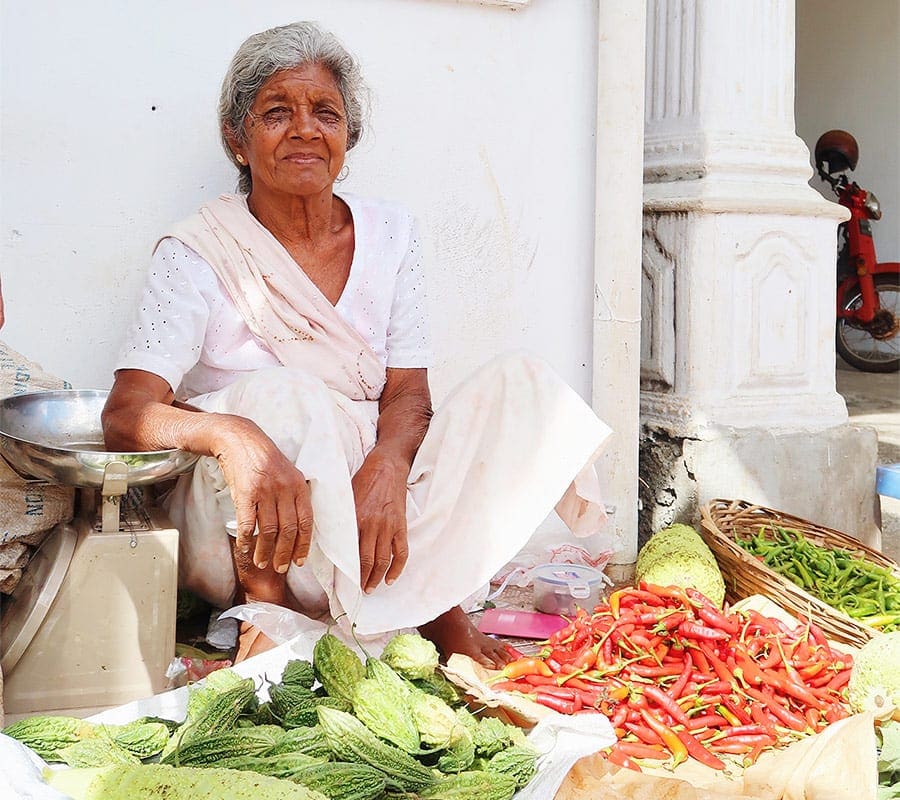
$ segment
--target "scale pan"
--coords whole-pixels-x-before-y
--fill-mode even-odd
[[[157,483],[190,469],[200,456],[177,449],[145,452],[110,452],[105,449],[100,416],[109,392],[97,390],[53,390],[23,394],[0,399],[0,455],[24,478],[84,488],[102,488],[105,468],[110,462],[124,462],[128,467],[128,486],[139,486]]]

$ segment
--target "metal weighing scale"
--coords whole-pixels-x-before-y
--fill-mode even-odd
[[[191,469],[198,456],[178,450],[131,453],[106,452],[100,419],[107,391],[61,390],[25,394],[0,400],[0,454],[24,480],[77,487],[76,519],[56,526],[33,557],[12,596],[3,599],[0,622],[0,660],[4,683],[4,706],[8,721],[35,713],[61,713],[80,716],[156,693],[166,688],[165,672],[174,654],[177,589],[178,534],[162,511],[145,501],[144,488]]]

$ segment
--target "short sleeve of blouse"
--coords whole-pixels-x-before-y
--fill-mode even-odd
[[[166,238],[161,241],[153,255],[141,298],[116,363],[116,370],[137,369],[155,374],[166,380],[176,392],[183,377],[200,359],[209,315],[209,308],[198,285],[198,275],[202,276],[203,267],[209,272],[209,266],[192,250],[176,239]]]
[[[419,224],[411,218],[407,249],[398,271],[386,341],[386,366],[393,368],[424,368],[433,364],[428,325],[427,302],[422,241]]]

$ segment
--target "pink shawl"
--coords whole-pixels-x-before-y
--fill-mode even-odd
[[[305,371],[321,379],[330,388],[353,400],[378,400],[385,382],[384,366],[366,341],[342,317],[281,244],[250,212],[245,197],[224,194],[202,206],[196,214],[174,227],[167,235],[179,239],[206,260],[219,278],[253,334],[266,344],[283,365]]]

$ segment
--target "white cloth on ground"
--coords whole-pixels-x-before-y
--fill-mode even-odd
[[[359,589],[358,540],[351,477],[375,442],[374,404],[353,402],[302,371],[281,368],[264,370],[191,402],[204,410],[239,414],[255,421],[309,480],[314,517],[313,545],[306,565],[288,569],[288,586],[303,608],[314,614],[327,613],[354,622],[361,636],[429,622],[487,583],[495,572],[518,551],[554,506],[572,531],[582,536],[598,532],[606,517],[593,464],[610,430],[544,361],[518,354],[495,358],[458,387],[436,412],[413,464],[408,482],[407,513],[410,557],[404,571],[392,586],[381,585],[368,596]],[[174,524],[182,531],[181,582],[219,605],[229,605],[236,587],[224,524],[233,513],[228,490],[215,459],[203,458],[191,475],[182,476],[165,503]]]

